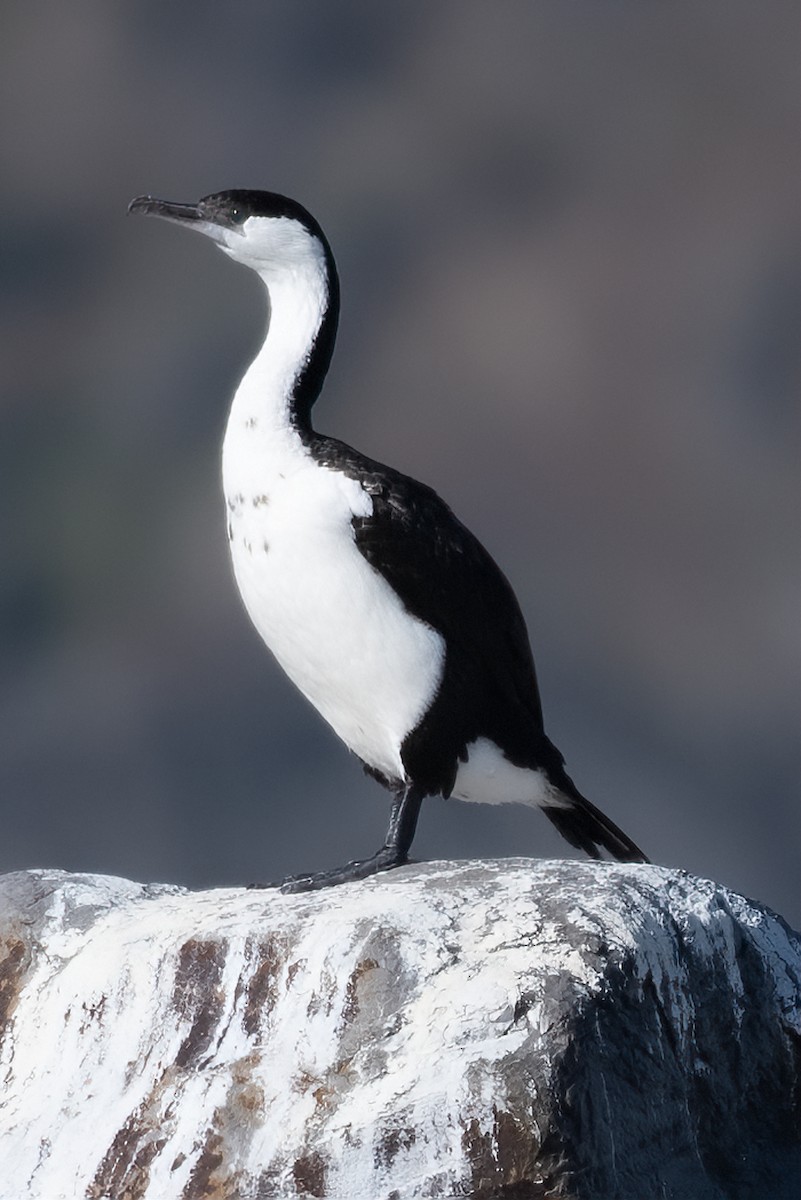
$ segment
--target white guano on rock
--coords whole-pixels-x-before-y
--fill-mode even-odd
[[[368,880],[299,896],[235,889],[202,892],[52,871],[25,872],[0,878],[0,1200],[267,1200],[313,1196],[337,1200],[412,1200],[428,1197],[723,1200],[795,1196],[798,1173],[799,940],[777,916],[715,884],[655,866],[516,860],[413,865]]]

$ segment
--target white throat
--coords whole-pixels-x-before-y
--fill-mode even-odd
[[[292,227],[294,223],[288,222],[286,256],[275,253],[275,230],[272,234],[272,253],[269,258],[259,258],[257,245],[248,257],[233,255],[255,270],[267,288],[269,308],[267,328],[263,345],[245,374],[234,397],[231,413],[231,423],[246,422],[274,430],[288,425],[293,386],[311,351],[328,303],[329,291],[325,254],[320,241],[307,235],[299,237]]]

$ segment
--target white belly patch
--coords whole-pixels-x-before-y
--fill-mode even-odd
[[[497,745],[487,738],[479,738],[467,747],[468,762],[460,763],[452,793],[452,798],[489,804],[520,803],[536,806],[569,806],[569,802],[550,784],[542,771],[514,766],[503,754]]]
[[[358,482],[319,465],[300,447],[277,471],[260,457],[257,487],[246,462],[223,462],[233,570],[247,610],[254,625],[287,674],[344,741],[365,762],[394,781],[406,778],[399,747],[430,705],[442,678],[445,645],[440,634],[410,614],[384,578],[370,566],[355,544],[351,522],[354,515],[369,515],[373,503]]]

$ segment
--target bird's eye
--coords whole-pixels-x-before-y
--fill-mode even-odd
[[[242,225],[247,218],[247,211],[243,206],[235,205],[231,207],[229,213],[230,219],[234,225]]]

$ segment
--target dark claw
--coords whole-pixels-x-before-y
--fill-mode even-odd
[[[280,887],[282,894],[291,894],[317,890],[344,883],[367,878],[375,874],[398,867],[407,861],[406,857],[383,847],[377,854],[368,859],[351,861],[342,867],[310,874],[291,876],[284,880]]]

